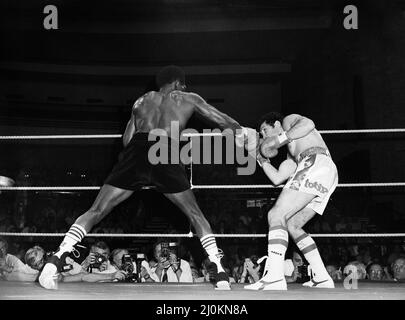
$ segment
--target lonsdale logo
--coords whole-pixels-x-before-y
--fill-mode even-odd
[[[307,188],[311,188],[315,189],[320,192],[323,193],[327,193],[328,191],[328,189],[322,186],[322,184],[315,182],[310,182],[307,178],[305,182],[305,187]]]

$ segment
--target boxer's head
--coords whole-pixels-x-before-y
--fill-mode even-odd
[[[174,65],[170,65],[161,69],[156,76],[156,83],[157,85],[160,89],[166,86],[172,86],[173,91],[174,90],[185,90],[186,87],[185,82],[185,74],[182,68],[179,67]]]
[[[258,126],[258,130],[261,134],[263,138],[269,137],[272,136],[277,135],[283,132],[282,124],[283,116],[281,113],[275,112],[271,112],[264,115],[259,122]]]

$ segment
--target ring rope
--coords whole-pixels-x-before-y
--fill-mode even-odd
[[[170,234],[148,233],[132,233],[124,234],[120,233],[116,234],[98,233],[91,233],[86,235],[86,237],[121,237],[158,238],[162,238],[166,237],[175,238],[191,238],[197,236],[191,232],[187,234]],[[379,237],[405,237],[405,233],[338,233],[330,234],[326,233],[324,234],[308,234],[312,237],[320,237],[343,238],[354,238],[358,237],[362,238]],[[64,236],[66,233],[27,233],[5,232],[0,232],[0,236],[17,236],[22,237],[26,236],[45,237],[57,237]],[[214,237],[221,238],[259,238],[268,237],[268,234],[213,234]]]
[[[0,187],[0,191],[7,191],[5,190],[14,191],[22,190],[31,191],[64,191],[68,190],[79,191],[98,190],[102,188],[99,186],[31,186],[9,187]],[[272,185],[192,185],[192,189],[257,189],[278,188],[282,188],[283,185],[276,186]],[[337,187],[401,187],[405,186],[405,182],[384,182],[382,183],[346,183],[338,184]],[[153,189],[153,186],[146,186],[141,189]]]
[[[0,140],[17,140],[56,139],[109,139],[122,138],[123,134],[78,134],[76,135],[4,135],[0,136]],[[342,130],[319,130],[319,133],[326,134],[340,134],[373,133],[401,133],[405,132],[405,128],[389,128],[387,129],[364,129]],[[186,133],[182,135],[186,137],[207,136],[222,136],[222,133]]]

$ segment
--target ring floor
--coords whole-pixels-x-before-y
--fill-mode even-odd
[[[336,284],[336,289],[307,288],[297,283],[288,284],[288,291],[246,291],[241,284],[232,284],[232,291],[222,291],[214,290],[213,286],[207,283],[197,284],[159,284],[107,283],[60,283],[57,290],[45,290],[37,283],[0,281],[0,300],[127,300],[405,300],[405,283],[360,281],[357,284],[357,289],[345,289],[342,282]]]

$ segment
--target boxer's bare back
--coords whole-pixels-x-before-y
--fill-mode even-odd
[[[188,121],[195,112],[199,114],[204,118],[213,121],[222,129],[226,128],[237,129],[241,128],[237,122],[225,114],[208,104],[205,100],[195,93],[190,93],[177,90],[166,93],[152,91],[145,94],[136,101],[132,109],[131,117],[127,125],[124,135],[124,146],[128,143],[136,132],[149,132],[154,129],[163,129],[169,136],[171,131],[171,125],[173,121],[177,121],[180,132],[185,129]]]

